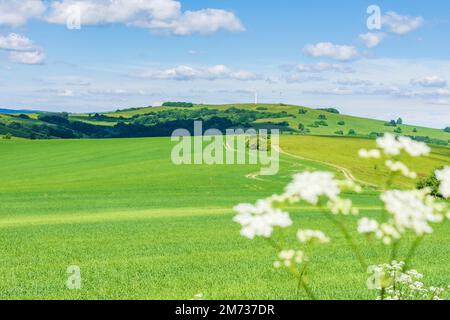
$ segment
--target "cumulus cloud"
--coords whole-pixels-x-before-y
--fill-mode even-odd
[[[29,19],[41,16],[45,12],[46,8],[43,1],[39,0],[0,0],[0,25],[12,27],[18,27],[25,24]]]
[[[234,70],[224,65],[219,65],[203,68],[198,68],[182,65],[174,68],[159,70],[150,69],[142,71],[136,74],[139,77],[152,79],[167,80],[211,80],[228,79],[244,81],[251,80],[255,80],[261,78],[251,72],[243,70]]]
[[[37,47],[34,42],[25,36],[19,34],[13,33],[8,34],[10,35],[4,36],[0,36],[0,49],[10,50],[21,51],[27,51],[32,50],[37,48]]]
[[[87,0],[83,1],[71,0],[64,0],[60,1],[55,1],[50,4],[50,11],[46,18],[47,21],[52,23],[63,24],[74,15],[74,8],[77,8],[80,13],[82,25],[123,24],[130,26],[140,27],[158,31],[165,31],[172,34],[179,35],[189,35],[194,33],[207,34],[213,33],[221,29],[234,32],[243,31],[244,27],[239,19],[233,12],[217,9],[204,9],[196,11],[182,11],[180,2],[173,0],[117,0],[113,1],[103,0]]]
[[[373,48],[377,46],[381,43],[385,36],[385,34],[383,33],[379,33],[367,32],[369,33],[359,35],[359,39],[369,48]]]
[[[423,17],[420,16],[418,17],[403,16],[395,12],[389,12],[381,18],[383,27],[386,27],[388,31],[399,35],[403,35],[408,33],[422,26],[424,21]]]
[[[11,51],[8,56],[9,60],[16,63],[29,64],[42,64],[45,59],[45,55],[41,48],[37,45],[31,40],[25,36],[15,33],[11,33],[6,36],[0,36],[0,49]]]
[[[9,53],[9,60],[13,62],[18,63],[33,65],[41,64],[44,62],[46,55],[41,51],[35,50],[37,51],[13,51]]]
[[[349,61],[354,59],[358,56],[358,52],[356,48],[352,46],[346,45],[337,45],[330,42],[323,42],[315,44],[310,44],[305,46],[304,49],[305,54],[315,57],[326,57],[337,60],[342,61]]]
[[[411,80],[411,84],[416,85],[418,85],[424,87],[435,87],[442,88],[447,86],[447,81],[439,76],[433,75],[432,76],[428,76],[423,78],[413,79]]]

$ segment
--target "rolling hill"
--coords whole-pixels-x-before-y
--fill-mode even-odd
[[[202,120],[208,123],[208,127],[221,129],[233,127],[276,128],[287,134],[327,136],[341,136],[367,138],[375,138],[386,132],[412,137],[417,140],[424,141],[430,144],[448,145],[450,138],[450,133],[442,130],[398,123],[393,120],[382,121],[340,114],[336,109],[321,110],[292,105],[262,104],[234,104],[232,105],[194,105],[190,108],[168,107],[155,107],[135,108],[106,113],[86,114],[68,114],[64,113],[56,114],[35,113],[29,114],[0,114],[0,135],[8,133],[18,137],[36,139],[61,138],[112,138],[169,136],[174,129],[179,128],[191,129],[193,120]]]

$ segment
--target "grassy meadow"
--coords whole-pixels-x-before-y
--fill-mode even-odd
[[[240,202],[249,202],[281,192],[293,173],[306,170],[330,170],[341,176],[347,172],[367,184],[378,185],[382,174],[373,171],[373,165],[358,159],[355,154],[359,148],[373,146],[374,140],[350,138],[313,137],[286,135],[281,138],[281,161],[279,175],[268,177],[257,176],[260,167],[251,165],[213,166],[174,166],[170,158],[173,145],[168,138],[85,140],[0,140],[0,299],[189,299],[202,292],[206,299],[304,299],[303,293],[298,293],[289,273],[271,269],[276,253],[262,240],[249,241],[239,235],[240,226],[234,223],[232,207]],[[366,274],[362,271],[339,233],[335,232],[331,224],[312,207],[298,206],[290,209],[297,227],[322,229],[332,237],[332,244],[319,249],[313,257],[309,277],[310,285],[319,299],[373,299],[377,293],[366,290]],[[450,283],[447,269],[450,228],[447,224],[426,240],[419,250],[413,266],[426,275],[425,282],[431,285],[444,285]],[[421,176],[426,176],[436,168],[449,163],[450,149],[436,147],[429,158],[418,164],[417,170]],[[349,195],[365,214],[376,216],[377,195],[376,186],[368,186],[364,193]],[[81,266],[82,290],[74,291],[66,289],[66,268],[71,265]],[[364,254],[373,264],[376,252],[389,256],[381,245],[368,243]],[[296,243],[295,234],[285,234],[286,243]],[[355,229],[356,219],[351,218],[349,227]],[[406,187],[409,182],[401,180],[399,184]]]

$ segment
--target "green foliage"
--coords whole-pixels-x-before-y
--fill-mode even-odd
[[[6,133],[3,137],[3,139],[7,140],[11,140],[12,139],[12,135],[10,133]]]
[[[341,130],[339,130],[334,133],[337,135],[344,135],[344,132]]]
[[[355,130],[354,129],[350,129],[348,133],[348,135],[349,135],[353,136],[357,134]]]
[[[400,127],[396,127],[398,128],[394,129],[394,133],[401,134],[402,133],[402,129]]]
[[[327,120],[327,116],[323,114],[322,114],[318,116],[318,119],[321,120]]]
[[[307,110],[303,108],[299,109],[299,112],[297,113],[304,115],[308,113],[308,110]]]
[[[450,127],[446,127],[444,130],[444,132],[450,133]]]
[[[403,123],[403,119],[402,118],[398,118],[396,122],[397,125],[402,125]]]
[[[334,108],[318,108],[320,109],[316,109],[318,110],[327,112],[336,114],[340,114],[340,111],[338,109]]]
[[[345,126],[346,122],[345,124],[345,121],[339,121],[337,124],[340,126]]]
[[[164,107],[174,107],[187,108],[191,108],[195,105],[193,103],[187,102],[166,102],[161,105]]]
[[[269,109],[266,107],[257,107],[256,110],[261,111],[266,111]]]
[[[384,124],[386,126],[396,127],[397,126],[397,122],[395,120],[391,120],[391,121]]]
[[[443,197],[439,194],[439,190],[440,182],[437,178],[435,174],[435,172],[434,171],[431,175],[425,178],[418,181],[416,187],[419,189],[429,188],[432,190],[431,194],[438,197]],[[443,168],[443,167],[436,169],[439,170]]]

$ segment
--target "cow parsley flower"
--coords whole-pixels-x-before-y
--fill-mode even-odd
[[[364,217],[358,221],[358,226],[357,231],[362,234],[369,234],[376,233],[379,229],[379,223],[375,220]]]
[[[435,203],[435,199],[429,195],[429,190],[425,189],[423,190],[401,191],[397,190],[393,190],[385,192],[381,195],[381,199],[384,203],[387,211],[392,214],[392,223],[401,234],[407,230],[413,230],[417,235],[421,236],[425,234],[430,234],[433,230],[429,223],[435,223],[440,222],[444,219],[443,212],[445,206]]]
[[[429,155],[429,154],[431,150],[425,143],[421,142],[415,141],[408,137],[398,137],[398,140],[402,147],[409,155],[413,157],[417,157]]]
[[[330,240],[322,231],[312,230],[298,230],[297,235],[298,240],[302,243],[314,243],[325,244],[330,242]]]
[[[289,268],[293,266],[298,265],[308,260],[304,252],[299,250],[300,251],[290,250],[283,250],[278,254],[278,258],[279,259],[274,262],[274,267],[278,269],[279,268],[284,267],[282,266]]]
[[[417,174],[409,169],[405,164],[399,161],[397,161],[387,160],[385,163],[388,168],[393,172],[399,172],[404,176],[412,179],[416,179],[417,178]]]
[[[385,133],[383,137],[378,138],[376,141],[379,148],[383,149],[384,153],[387,155],[394,156],[399,155],[402,149],[402,144],[398,141],[394,135],[389,133]]]
[[[396,156],[400,154],[402,150],[403,150],[411,156],[416,157],[424,156],[429,154],[431,150],[425,143],[416,141],[408,137],[398,137],[386,132],[384,136],[377,139],[377,143],[378,147],[382,149],[386,155],[392,156]]]
[[[436,171],[436,176],[440,183],[439,191],[441,195],[445,198],[450,198],[450,167],[446,166],[444,169]]]
[[[349,199],[343,199],[338,197],[334,199],[329,201],[328,200],[327,206],[331,213],[335,215],[341,214],[344,215],[357,215],[359,214],[359,210],[357,208],[353,207],[353,202]]]
[[[367,159],[371,159],[371,158],[375,159],[379,159],[381,156],[381,154],[379,150],[377,149],[370,150],[364,149],[360,149],[358,153],[360,158]]]
[[[369,267],[368,272],[370,276],[367,283],[369,289],[375,290],[379,290],[383,289],[383,295],[376,298],[379,300],[441,300],[442,295],[449,289],[447,288],[433,287],[426,287],[423,282],[423,275],[415,270],[404,270],[405,264],[406,263],[394,261],[389,264],[383,264]]]
[[[316,206],[320,197],[325,196],[331,199],[335,199],[339,195],[340,191],[338,184],[334,179],[334,174],[327,172],[303,172],[305,173],[296,174],[292,182],[286,187],[285,196],[293,202],[303,200]]]
[[[292,221],[289,214],[271,206],[271,202],[267,200],[259,200],[256,205],[246,204],[240,204],[233,209],[239,214],[235,216],[234,221],[242,225],[241,235],[247,238],[252,239],[258,236],[269,238],[272,234],[275,227],[285,228],[292,225]]]

